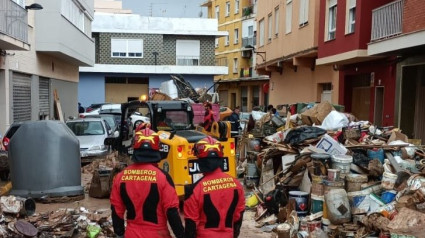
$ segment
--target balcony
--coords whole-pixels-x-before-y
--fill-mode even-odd
[[[22,7],[17,4],[11,0],[4,0],[0,2],[0,49],[5,50],[29,50],[28,37],[28,26],[27,11]]]
[[[253,68],[251,67],[247,68],[241,68],[240,71],[240,76],[241,78],[246,77],[253,77]]]
[[[244,7],[242,10],[242,16],[245,17],[249,16],[254,13],[254,5],[250,5],[252,6]]]
[[[373,10],[372,15],[372,23],[371,42],[391,37],[402,33],[403,4],[403,0],[399,0],[390,3],[378,8]]]
[[[180,55],[176,56],[176,65],[183,66],[199,66],[199,60],[200,60],[199,56],[178,56]]]
[[[256,38],[254,37],[246,37],[242,38],[242,47],[251,46],[255,46],[256,42]]]

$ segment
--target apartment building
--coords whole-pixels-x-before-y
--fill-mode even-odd
[[[320,1],[310,0],[271,0],[267,1],[259,1],[257,9],[257,43],[254,51],[257,60],[256,69],[260,74],[270,74],[269,97],[270,103],[274,105],[289,104],[300,102],[313,102],[326,100],[333,103],[338,103],[338,93],[336,93],[339,87],[338,72],[335,68],[330,65],[316,65],[316,60],[318,56]]]
[[[221,105],[231,107],[240,106],[242,111],[250,111],[255,107],[264,106],[268,104],[268,91],[262,89],[267,87],[269,78],[268,75],[258,75],[254,68],[256,59],[253,51],[255,44],[256,25],[255,18],[257,10],[257,0],[208,0],[202,6],[208,7],[208,18],[214,18],[218,20],[218,30],[228,32],[228,36],[220,38],[216,38],[215,43],[216,64],[228,66],[228,70],[225,74],[216,76],[214,80],[219,83],[217,88],[220,98]]]
[[[93,17],[93,0],[38,0],[36,5],[33,0],[1,0],[0,6],[0,133],[4,133],[11,123],[21,121],[51,119],[55,118],[53,92],[57,92],[61,102],[63,117],[77,116],[77,102],[79,74],[78,70],[79,66],[89,66],[94,64],[94,42],[91,36],[91,24]]]
[[[425,108],[423,104],[425,101],[425,13],[424,15],[425,6],[424,2],[420,0],[395,0],[387,3],[372,10],[371,35],[371,41],[368,45],[368,54],[372,56],[383,57],[391,57],[396,64],[391,66],[389,70],[392,77],[395,77],[395,83],[394,87],[389,89],[394,97],[394,101],[389,97],[384,97],[383,104],[388,103],[394,108],[393,121],[393,125],[401,128],[403,132],[411,138],[421,139],[423,144],[425,140]]]
[[[95,42],[95,65],[91,67],[80,67],[79,99],[83,106],[101,102],[121,103],[137,99],[142,95],[147,94],[159,89],[162,82],[169,80],[171,74],[180,74],[196,88],[210,88],[214,83],[214,76],[227,73],[229,69],[225,66],[216,66],[214,54],[216,37],[227,36],[226,32],[217,31],[217,20],[200,18],[176,18],[146,17],[135,14],[121,14],[96,12],[94,18],[92,29]]]

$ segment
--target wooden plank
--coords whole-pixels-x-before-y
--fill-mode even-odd
[[[54,99],[55,105],[59,120],[63,122],[65,122],[62,111],[61,106],[59,99],[59,98],[56,88],[54,91]]]

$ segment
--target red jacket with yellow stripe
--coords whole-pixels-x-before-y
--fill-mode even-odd
[[[243,212],[245,208],[245,201],[243,188],[238,180],[222,172],[221,169],[217,169],[210,173],[205,173],[203,178],[197,182],[193,189],[193,192],[186,199],[184,203],[184,214],[185,220],[192,220],[196,225],[196,237],[207,237],[234,238],[234,224],[241,220]]]

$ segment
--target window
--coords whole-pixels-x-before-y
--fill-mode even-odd
[[[224,16],[228,17],[230,14],[230,2],[226,2],[226,13],[225,11],[226,15]]]
[[[229,44],[230,38],[229,40],[229,35],[225,36],[225,46],[228,46]]]
[[[348,3],[348,15],[347,28],[346,32],[349,33],[353,33],[355,30],[355,22],[356,4],[356,0],[349,0]]]
[[[22,7],[25,8],[26,5],[25,0],[13,0],[13,1]]]
[[[286,34],[290,33],[292,31],[291,26],[292,28],[292,0],[285,0],[287,1],[286,4]]]
[[[219,44],[219,39],[217,38],[215,38],[215,48],[218,48]]]
[[[199,65],[200,55],[200,41],[198,40],[176,40],[176,65],[191,66],[197,66]]]
[[[233,60],[233,73],[238,73],[238,60],[239,59],[235,58]]]
[[[85,20],[84,12],[78,7],[74,1],[70,0],[62,0],[61,5],[61,14],[67,19],[74,25],[83,32],[84,32]]]
[[[218,4],[215,8],[215,18],[218,19],[219,19],[219,8]]]
[[[259,46],[264,46],[264,32],[265,34],[264,30],[265,32],[264,26],[265,28],[264,23],[264,19],[262,19],[261,21],[260,19],[259,26]]]
[[[268,16],[268,42],[271,42],[272,36],[272,28],[273,30],[272,25],[273,27],[272,22],[272,15],[271,12]]]
[[[337,0],[328,0],[329,5],[328,6],[328,33],[327,40],[330,40],[335,39],[336,33],[336,24],[337,6]]]
[[[300,6],[299,21],[299,25],[302,26],[306,25],[308,22],[308,18],[309,4],[309,0],[300,0]]]
[[[278,36],[279,30],[279,7],[278,7],[276,8],[275,9],[275,16],[274,14],[275,18],[275,36]]]
[[[239,0],[235,0],[235,4],[234,13],[237,14],[239,13],[240,1]]]
[[[238,29],[234,29],[234,44],[238,44],[239,34],[239,33]]]
[[[141,39],[111,39],[111,55],[112,57],[133,58],[142,58],[143,56],[143,40]]]

